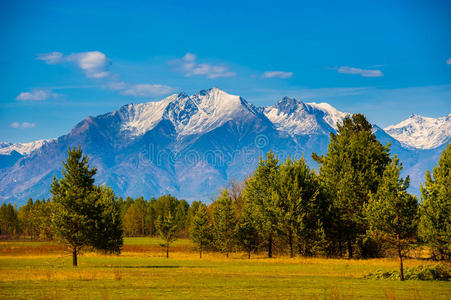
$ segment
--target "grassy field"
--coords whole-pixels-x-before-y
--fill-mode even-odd
[[[167,259],[158,239],[144,238],[129,238],[125,240],[124,252],[119,256],[111,256],[87,253],[79,257],[79,268],[71,267],[71,258],[60,245],[50,242],[0,242],[0,298],[44,298],[59,299],[76,298],[80,299],[155,298],[198,298],[293,299],[451,299],[451,282],[425,281],[395,281],[362,279],[363,274],[380,269],[391,270],[398,268],[397,260],[385,259],[359,260],[279,257],[271,259],[257,256],[248,261],[244,253],[235,253],[228,259],[217,253],[206,253],[201,261],[198,257],[198,253],[193,250],[191,242],[183,239],[175,242],[169,259]],[[405,264],[408,268],[425,262],[417,260],[407,260]]]

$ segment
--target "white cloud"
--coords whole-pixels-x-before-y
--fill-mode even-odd
[[[293,76],[293,72],[275,71],[267,71],[262,74],[262,78],[279,78],[281,79],[290,78]]]
[[[86,52],[75,53],[68,55],[64,55],[59,52],[54,52],[42,54],[39,54],[37,59],[44,61],[48,64],[74,63],[84,72],[87,77],[92,78],[103,78],[109,76],[108,68],[110,65],[110,61],[103,52],[96,51],[90,51]]]
[[[174,66],[176,71],[181,72],[187,77],[198,75],[203,75],[210,79],[218,78],[223,77],[231,77],[236,76],[235,72],[230,71],[228,67],[224,65],[200,64],[196,62],[197,58],[195,54],[190,53],[186,53],[184,57],[180,59],[169,61],[169,64]]]
[[[14,122],[10,124],[10,127],[20,129],[32,128],[36,126],[36,124],[27,122],[19,123],[21,122]]]
[[[56,98],[58,95],[47,89],[34,89],[30,92],[21,92],[16,98],[17,100],[24,101],[41,101],[46,100],[50,98]]]
[[[451,57],[447,59],[446,64],[451,65]]]
[[[52,53],[38,54],[38,55],[37,59],[45,61],[48,64],[57,64],[63,62],[64,58],[63,60],[64,55],[60,52],[50,52]]]
[[[379,77],[383,76],[383,75],[382,71],[378,70],[363,69],[346,66],[342,66],[337,69],[337,72],[344,74],[355,74],[360,75],[364,77]]]
[[[172,87],[164,85],[156,84],[137,84],[133,85],[130,85],[121,91],[121,94],[129,96],[138,97],[147,97],[163,95],[167,94],[173,91],[174,90]]]

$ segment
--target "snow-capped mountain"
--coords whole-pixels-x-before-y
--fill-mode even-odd
[[[326,134],[337,129],[336,123],[341,123],[343,119],[350,114],[341,112],[326,103],[304,103],[301,101],[293,98],[285,97],[272,106],[269,106],[264,109],[264,113],[269,120],[275,124],[276,128],[281,131],[287,132],[292,135]]]
[[[289,155],[299,157],[303,155],[313,168],[312,151],[322,155],[327,149],[330,132],[335,132],[337,123],[341,123],[348,113],[341,112],[326,103],[305,103],[296,99],[286,97],[267,107],[256,107],[239,96],[231,95],[217,88],[212,88],[190,96],[183,93],[170,96],[160,101],[125,105],[112,112],[82,120],[68,134],[51,141],[39,141],[21,146],[4,143],[0,147],[0,179],[0,201],[14,201],[21,205],[30,197],[40,198],[49,196],[49,187],[53,176],[61,177],[61,161],[66,158],[68,147],[81,146],[90,159],[90,164],[97,168],[96,182],[109,184],[118,195],[135,197],[142,196],[148,198],[166,193],[170,193],[188,200],[207,200],[216,195],[219,189],[227,184],[230,179],[242,180],[254,170],[259,158],[272,148],[282,160]],[[440,153],[440,147],[429,150],[407,148],[379,127],[375,126],[375,134],[382,143],[392,143],[392,154],[398,154],[404,164],[404,173],[411,175],[413,188],[417,193],[426,168],[430,169]]]
[[[407,119],[396,125],[388,126],[384,130],[393,137],[405,145],[411,147],[421,149],[432,149],[441,146],[451,139],[451,114],[447,114],[449,115],[437,118],[433,118],[416,115],[412,115]]]
[[[6,142],[0,143],[0,155],[6,155],[11,154],[12,151],[16,151],[22,155],[27,155],[36,150],[37,149],[41,148],[44,144],[49,142],[52,140],[50,139],[41,139],[43,140],[39,140],[27,143],[19,143],[13,144],[9,142]]]

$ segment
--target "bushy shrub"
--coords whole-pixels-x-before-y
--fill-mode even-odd
[[[405,269],[405,280],[441,280],[448,281],[451,277],[451,268],[447,265],[441,264],[439,265],[421,265],[414,267]],[[363,277],[369,279],[399,280],[400,276],[399,271],[386,271],[378,270],[368,274]]]

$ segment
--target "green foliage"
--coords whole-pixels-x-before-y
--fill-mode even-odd
[[[216,201],[213,214],[214,227],[215,241],[216,245],[220,251],[226,253],[227,257],[232,250],[235,244],[236,240],[235,230],[236,226],[236,221],[232,204],[232,200],[228,194],[227,189],[224,189],[220,197]]]
[[[451,143],[448,143],[441,155],[438,164],[433,169],[433,177],[428,170],[425,175],[425,182],[421,189],[422,195],[420,209],[421,220],[420,224],[419,233],[421,237],[441,259],[451,260]]]
[[[192,218],[190,232],[190,238],[198,247],[200,255],[200,258],[202,258],[202,252],[206,247],[212,243],[212,227],[209,221],[207,210],[206,206],[198,201],[197,207],[197,211]]]
[[[383,147],[372,132],[372,126],[362,114],[355,114],[351,117],[345,117],[342,125],[338,124],[337,134],[331,133],[329,146],[325,156],[312,155],[314,159],[320,164],[320,178],[332,203],[333,219],[329,223],[335,227],[328,230],[336,235],[335,239],[340,248],[343,242],[347,242],[349,256],[353,257],[353,244],[358,244],[361,256],[365,257],[369,255],[365,250],[363,238],[368,227],[362,208],[364,204],[368,202],[370,192],[375,193],[385,168],[390,161],[389,152],[389,145]]]
[[[409,176],[404,180],[399,176],[402,168],[396,155],[390,164],[386,167],[380,184],[375,194],[370,194],[370,200],[365,206],[366,215],[370,226],[370,230],[377,238],[389,243],[391,246],[396,248],[400,259],[400,268],[401,280],[403,280],[403,266],[402,262],[403,252],[410,246],[412,239],[416,236],[418,220],[418,203],[416,198],[407,192],[409,185]]]
[[[253,175],[245,183],[244,195],[248,205],[252,206],[253,208],[257,228],[262,237],[267,241],[268,257],[272,257],[273,238],[277,235],[279,228],[279,219],[280,214],[275,203],[278,199],[277,195],[279,166],[279,161],[272,151],[268,151],[265,161],[261,157],[259,163]]]
[[[429,280],[435,280],[448,281],[451,277],[451,269],[446,265],[421,265],[411,268],[406,268],[404,276],[405,280],[420,280],[424,281]],[[364,276],[365,279],[375,279],[396,280],[400,280],[400,275],[399,271],[385,271],[380,270],[373,272],[371,272]]]
[[[123,243],[123,229],[119,203],[116,196],[110,187],[102,186],[98,188],[99,197],[97,203],[97,208],[100,212],[96,221],[95,230],[96,237],[94,239],[93,247],[106,253],[111,253],[120,254]]]
[[[186,227],[188,208],[189,206],[186,201],[177,199],[170,195],[164,195],[157,199],[155,203],[155,210],[157,218],[155,222],[155,226],[160,236],[165,242],[160,246],[166,247],[166,257],[169,257],[169,252],[170,244],[174,242],[178,237],[181,231]]]
[[[18,235],[20,232],[20,226],[17,209],[9,203],[3,203],[0,207],[0,236],[5,236],[12,237]]]
[[[260,243],[260,239],[259,234],[257,227],[255,218],[252,210],[252,206],[247,203],[242,209],[240,218],[237,224],[236,235],[237,239],[237,243],[247,252],[249,259],[251,255],[251,252],[256,250]]]
[[[57,237],[60,241],[66,244],[71,248],[73,255],[73,265],[77,266],[77,254],[83,247],[90,246],[105,251],[119,253],[122,245],[122,238],[121,221],[118,217],[119,213],[119,209],[116,205],[116,198],[113,192],[106,188],[100,188],[94,185],[94,176],[97,170],[88,166],[88,157],[84,156],[80,147],[78,149],[74,148],[68,150],[68,158],[63,164],[63,177],[59,180],[55,178],[51,187],[51,192],[53,196],[53,207],[52,224]]]

